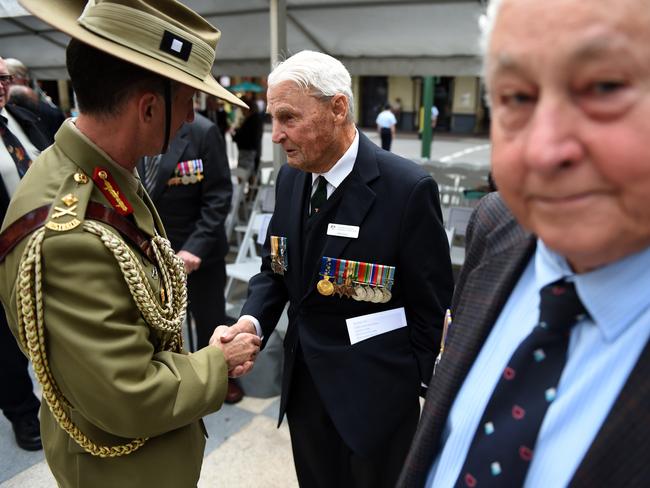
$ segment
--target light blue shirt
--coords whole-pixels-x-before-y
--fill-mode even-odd
[[[519,280],[463,384],[452,406],[442,438],[443,449],[430,470],[426,486],[440,488],[452,487],[459,475],[480,420],[492,393],[511,355],[535,326],[539,311],[539,292],[542,287],[566,276],[575,282],[577,293],[591,316],[572,328],[566,364],[559,383],[555,400],[549,407],[541,427],[525,486],[538,488],[561,487],[568,485],[614,403],[644,348],[650,333],[650,248],[588,273],[575,275],[564,259],[550,250],[538,239],[537,250]]]

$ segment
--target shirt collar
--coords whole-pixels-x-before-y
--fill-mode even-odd
[[[350,146],[344,154],[328,172],[320,174],[316,173],[312,173],[312,186],[318,177],[319,176],[324,176],[328,183],[336,189],[351,172],[357,157],[359,144],[359,134],[357,129],[355,127],[355,136]]]
[[[84,141],[89,146],[93,148],[104,160],[103,162],[98,159],[92,162],[97,166],[104,164],[114,176],[119,175],[118,180],[118,184],[125,185],[132,191],[137,192],[140,185],[140,179],[135,169],[129,170],[118,164],[102,149],[98,146],[76,127],[75,119],[66,122],[66,127],[76,134],[76,136]],[[88,168],[88,174],[93,175],[93,169]]]
[[[6,109],[6,107],[3,107],[0,111],[0,116],[5,122],[7,125],[10,118],[14,119],[13,118]]]
[[[579,297],[606,341],[613,342],[650,306],[650,295],[647,291],[650,287],[650,247],[607,265],[586,273],[577,274],[572,271],[565,258],[551,250],[538,238],[535,256],[535,268],[536,286],[538,290],[550,283],[565,277],[574,282]]]

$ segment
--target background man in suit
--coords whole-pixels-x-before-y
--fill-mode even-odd
[[[193,98],[197,89],[240,103],[211,76],[219,30],[175,0],[63,0],[55,3],[38,0],[20,0],[27,11],[73,38],[66,48],[66,63],[81,115],[65,122],[57,133],[55,143],[40,155],[29,168],[12,197],[0,236],[0,295],[13,333],[31,359],[45,399],[40,414],[44,452],[59,487],[196,487],[200,474],[206,435],[201,417],[219,409],[226,394],[228,374],[237,375],[249,370],[261,342],[257,336],[240,334],[242,341],[213,344],[190,355],[183,349],[181,327],[186,311],[186,277],[182,261],[174,254],[154,206],[140,183],[135,167],[141,157],[162,153],[183,123],[194,120]],[[138,17],[137,30],[114,19]]]
[[[229,166],[224,141],[216,125],[200,114],[195,114],[194,121],[184,124],[170,143],[168,151],[164,155],[144,158],[138,165],[138,170],[162,220],[173,249],[183,261],[188,277],[188,309],[195,321],[197,334],[196,349],[206,347],[216,326],[225,322],[225,258],[228,248],[224,225],[231,204],[232,186]],[[234,403],[242,399],[242,390],[230,379],[226,403]]]
[[[280,419],[287,413],[297,474],[302,487],[373,487],[394,485],[418,419],[420,386],[430,378],[442,321],[452,290],[451,266],[435,181],[415,164],[378,148],[355,128],[350,74],[338,60],[320,53],[303,50],[275,68],[268,78],[268,112],[273,118],[272,141],[283,146],[289,162],[280,169],[276,182],[276,204],[265,244],[261,272],[249,282],[249,295],[240,319],[223,337],[225,341],[240,331],[256,331],[267,339],[289,300]],[[356,317],[373,321],[373,326],[385,329],[357,342],[358,327],[349,333],[345,322]]]
[[[442,357],[430,385],[421,421],[400,482],[400,487],[501,486],[644,486],[650,478],[650,410],[650,354],[647,347],[650,334],[650,145],[650,13],[644,0],[597,1],[586,4],[579,0],[505,0],[491,3],[486,24],[485,73],[492,110],[493,175],[500,192],[484,198],[469,224],[467,256],[452,303],[454,316]]]
[[[33,386],[27,370],[28,360],[20,351],[6,321],[4,310],[0,310],[0,408],[12,425],[17,443],[21,448],[28,450],[37,450],[42,448],[38,415],[40,402],[33,393]],[[8,92],[11,81],[11,77],[4,59],[0,59],[0,131],[7,131],[17,138],[30,161],[36,158],[40,152],[51,143],[38,129],[35,115],[18,107],[7,105]],[[15,144],[3,136],[3,142],[0,146],[0,221],[4,219],[10,199],[23,175],[10,151],[15,154]]]

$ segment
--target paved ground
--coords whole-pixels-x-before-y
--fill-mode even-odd
[[[199,487],[271,488],[276,487],[288,488],[297,486],[293,464],[288,430],[285,423],[280,429],[276,429],[279,401],[277,397],[263,399],[248,397],[234,407],[226,405],[218,412],[205,418],[210,437],[208,441]],[[56,486],[44,460],[42,452],[30,453],[19,449],[14,443],[10,423],[0,414],[0,488],[52,488]],[[486,175],[489,164],[489,146],[486,138],[471,138],[437,135],[433,145],[433,158],[454,183],[454,174],[461,175],[455,181],[456,186],[465,182],[459,168],[477,170]],[[393,148],[394,152],[424,164],[431,163],[420,159],[420,141],[414,135],[398,135]],[[272,159],[270,135],[267,130],[264,137],[263,160]],[[378,138],[375,132],[367,131],[368,135],[377,143]]]

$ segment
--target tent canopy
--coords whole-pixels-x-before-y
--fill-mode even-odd
[[[424,75],[445,76],[478,75],[480,71],[478,17],[485,12],[484,1],[442,0],[404,0],[400,1],[374,0],[286,0],[287,55],[306,49],[321,51],[340,59],[354,75],[385,75],[408,76]],[[181,0],[201,14],[223,32],[217,51],[217,57],[213,71],[215,75],[264,76],[270,69],[270,40],[269,0]],[[31,69],[37,79],[60,79],[68,77],[65,68],[65,48],[68,38],[25,12],[15,0],[0,0],[0,56],[18,58]]]

